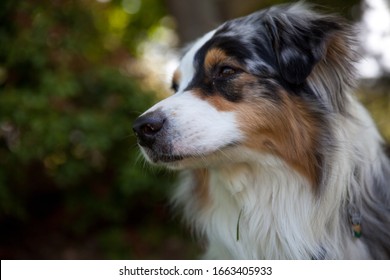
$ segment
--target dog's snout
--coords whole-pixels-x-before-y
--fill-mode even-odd
[[[161,131],[163,127],[165,122],[165,118],[162,113],[157,111],[158,112],[151,112],[137,118],[133,125],[133,130],[138,138],[140,146],[151,147],[155,141],[157,135],[159,131]]]

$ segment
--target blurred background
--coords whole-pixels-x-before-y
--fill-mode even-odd
[[[175,173],[149,167],[140,156],[131,127],[133,120],[155,102],[169,94],[169,80],[176,65],[180,48],[225,20],[250,13],[258,9],[286,1],[270,0],[77,0],[0,0],[0,259],[195,259],[202,250],[202,245],[195,242],[189,232],[180,222],[180,218],[170,213],[167,198],[175,181]],[[358,25],[363,46],[359,49],[364,59],[358,64],[361,81],[358,91],[359,96],[372,113],[386,139],[390,140],[390,23],[389,2],[385,0],[319,0],[313,1],[326,11],[339,13]]]

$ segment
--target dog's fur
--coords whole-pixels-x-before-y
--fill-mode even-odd
[[[205,258],[242,259],[384,259],[390,258],[390,163],[383,150],[383,141],[370,116],[351,93],[355,80],[356,47],[353,28],[337,16],[317,14],[301,3],[290,6],[278,6],[227,22],[215,30],[206,34],[188,49],[175,73],[172,86],[176,94],[158,103],[136,120],[134,128],[144,155],[151,163],[182,170],[182,180],[174,196],[174,203],[183,209],[185,218],[208,243]]]

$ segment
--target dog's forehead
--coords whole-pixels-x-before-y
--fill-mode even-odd
[[[181,60],[180,63],[178,70],[181,78],[180,85],[180,89],[186,88],[187,86],[193,78],[195,74],[195,69],[194,62],[196,53],[198,52],[200,48],[206,44],[214,35],[216,31],[216,29],[205,34],[204,36],[197,40],[185,54]]]
[[[272,68],[275,63],[272,53],[270,43],[263,25],[261,19],[264,13],[257,13],[244,17],[228,21],[206,34],[195,42],[187,51],[182,58],[174,76],[174,80],[175,84],[179,85],[179,92],[187,87],[196,75],[200,67],[199,63],[203,63],[203,59],[205,58],[208,51],[214,48],[221,49],[228,57],[234,57],[247,66],[248,70],[254,72],[261,71],[265,69],[269,72],[273,72]]]

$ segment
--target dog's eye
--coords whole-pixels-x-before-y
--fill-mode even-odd
[[[219,75],[218,76],[222,78],[230,77],[231,76],[235,74],[236,74],[236,70],[231,67],[227,66],[222,67],[219,71]]]

